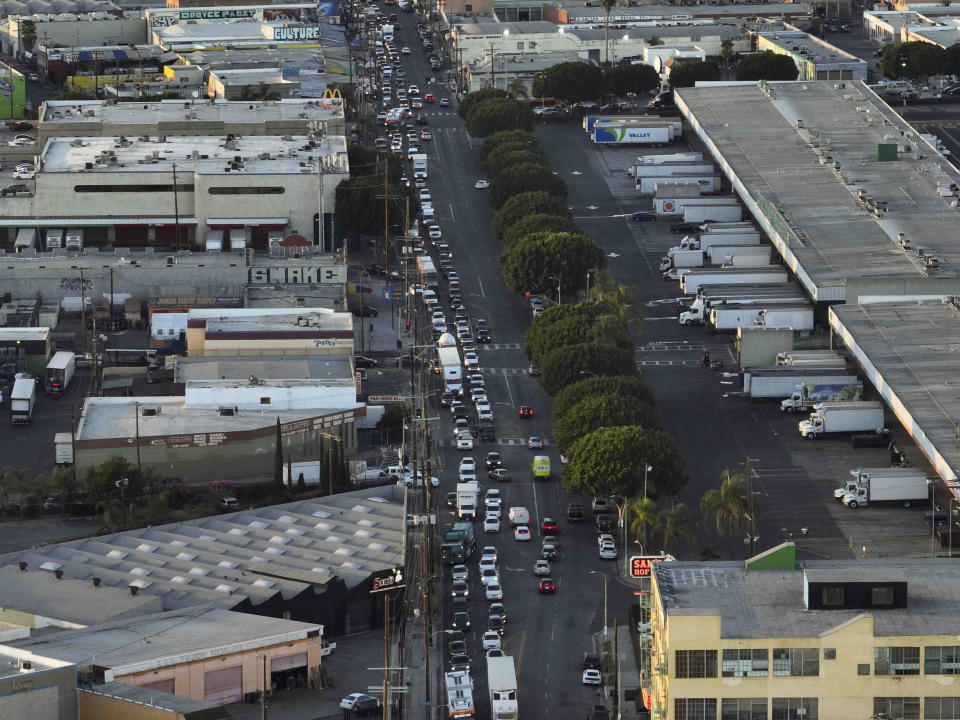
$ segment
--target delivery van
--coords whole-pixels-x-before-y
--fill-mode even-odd
[[[528,525],[530,520],[530,516],[528,510],[524,507],[517,506],[509,508],[508,518],[511,526]]]
[[[532,463],[532,473],[535,479],[541,479],[545,480],[550,478],[551,468],[549,456],[534,456]]]

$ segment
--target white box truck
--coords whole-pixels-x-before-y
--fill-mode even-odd
[[[428,177],[427,155],[424,153],[416,153],[411,155],[411,159],[413,167],[413,171],[414,179],[427,179]]]
[[[878,477],[926,477],[926,473],[914,467],[860,467],[849,470],[851,477],[843,486],[834,490],[835,501],[842,502],[845,496],[856,492],[862,484],[871,478]]]
[[[656,165],[675,162],[688,163],[699,162],[703,160],[703,154],[698,152],[688,152],[686,153],[666,153],[642,155],[638,157],[636,161],[638,165]]]
[[[791,351],[784,351],[777,354],[776,359],[776,365],[788,365],[797,364],[801,362],[819,361],[822,360],[831,361],[844,358],[837,350],[793,350]]]
[[[812,306],[805,304],[801,306],[783,306],[766,308],[761,311],[759,325],[766,327],[789,327],[796,331],[805,331],[814,329],[814,312]]]
[[[48,363],[45,372],[45,380],[46,392],[52,397],[59,397],[68,388],[76,367],[76,356],[74,352],[66,351],[57,351]]]
[[[710,324],[718,331],[735,330],[739,327],[751,327],[756,324],[763,306],[758,304],[719,304],[710,307]]]
[[[488,677],[488,685],[490,696],[490,720],[518,720],[518,695],[517,680],[513,656],[487,657]]]
[[[68,465],[73,464],[73,445],[71,433],[55,433],[55,464],[60,465]]]
[[[714,264],[728,268],[748,268],[769,266],[772,260],[770,248],[762,248],[763,252],[751,253],[736,253],[731,255],[721,256],[724,259]]]
[[[699,250],[686,250],[674,252],[662,258],[659,269],[662,271],[666,271],[672,268],[687,268],[702,267],[704,264],[704,253]]]
[[[438,348],[438,360],[443,376],[445,390],[452,392],[455,396],[462,394],[462,365],[459,353],[457,347],[449,347],[444,347]]]
[[[789,410],[786,406],[781,409],[792,412],[823,402],[853,400],[858,399],[862,386],[855,373],[845,369],[819,368],[748,367],[743,369],[743,392],[753,398],[784,398],[798,392],[804,395],[805,401]],[[824,397],[807,403],[806,398],[814,399],[821,395]],[[848,387],[847,396],[841,396]]]
[[[684,205],[684,212],[683,216],[684,222],[705,222],[712,219],[717,221],[732,220],[739,220],[742,216],[742,207],[738,204],[724,204],[696,205],[688,203]]]
[[[719,188],[720,183],[719,176],[715,174],[689,173],[677,173],[667,176],[649,176],[643,175],[636,181],[636,188],[639,193],[645,195],[651,195],[657,192],[662,192],[661,188],[668,184],[688,184],[696,186],[702,194],[716,192]],[[679,212],[670,213],[666,209],[670,202],[675,204],[676,199],[656,199],[654,203],[655,212],[659,215],[679,214]]]
[[[711,264],[720,265],[731,262],[734,257],[761,257],[766,259],[765,265],[770,265],[771,245],[751,244],[712,244],[704,251],[708,260]]]
[[[803,438],[811,440],[822,434],[839,432],[852,433],[878,430],[884,428],[884,408],[882,403],[877,401],[851,401],[836,403],[821,403],[814,406],[814,410],[808,418],[798,423],[798,430]]]
[[[692,270],[684,275],[681,281],[681,290],[684,295],[695,295],[701,285],[744,284],[786,283],[788,277],[786,271],[779,266],[769,266],[765,268],[741,268]]]
[[[457,499],[457,509],[458,517],[472,519],[477,517],[478,507],[478,483],[458,483],[456,487]]]
[[[452,719],[473,718],[475,713],[473,697],[473,683],[469,672],[461,670],[444,673],[447,702],[447,716]]]
[[[788,413],[810,411],[815,404],[822,402],[841,402],[861,399],[863,388],[862,383],[858,381],[842,381],[850,376],[827,376],[830,381],[822,383],[800,383],[790,396],[781,401],[781,410]]]
[[[732,304],[749,305],[761,305],[796,304],[804,301],[802,294],[795,288],[791,288],[782,292],[775,292],[763,293],[759,291],[754,291],[749,294],[745,291],[741,291],[725,294],[716,290],[708,294],[699,293],[689,306],[684,306],[677,319],[680,325],[691,325],[702,324],[712,307]]]
[[[36,399],[36,380],[31,376],[19,378],[15,380],[11,394],[11,423],[16,424],[26,424],[30,422]]]
[[[928,501],[930,492],[928,479],[922,474],[916,475],[892,476],[879,475],[867,478],[858,485],[856,490],[845,495],[842,501],[846,507],[853,509],[877,502],[893,502],[901,504],[905,507],[910,507],[913,502]]]
[[[751,231],[702,233],[698,236],[688,236],[683,238],[678,246],[670,249],[698,249],[706,251],[715,246],[723,246],[727,247],[738,246],[760,246],[761,236],[759,232]]]

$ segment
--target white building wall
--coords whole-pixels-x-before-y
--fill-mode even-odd
[[[147,41],[147,26],[144,18],[122,18],[98,20],[69,20],[53,22],[35,22],[37,45],[68,47],[99,46],[132,43],[139,44]],[[1,41],[5,52],[9,53],[19,51],[20,21],[15,18],[10,18],[7,34]]]
[[[241,409],[258,410],[293,410],[322,408],[332,410],[351,408],[357,406],[355,385],[340,387],[320,384],[312,386],[308,385],[284,386],[271,385],[267,381],[255,386],[245,387],[212,387],[208,386],[196,387],[188,383],[185,390],[186,405],[190,407],[227,407],[236,406]],[[261,398],[269,398],[270,403],[263,403]]]

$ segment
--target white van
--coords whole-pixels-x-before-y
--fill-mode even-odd
[[[520,506],[509,508],[508,518],[511,526],[528,525],[530,520],[530,516],[527,508]]]

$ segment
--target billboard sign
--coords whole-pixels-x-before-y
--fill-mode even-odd
[[[652,572],[652,568],[654,563],[670,559],[668,556],[631,556],[630,561],[630,575],[634,578],[649,578]]]
[[[399,589],[406,586],[404,581],[402,568],[394,568],[377,572],[373,575],[372,586],[370,592],[371,594]]]

